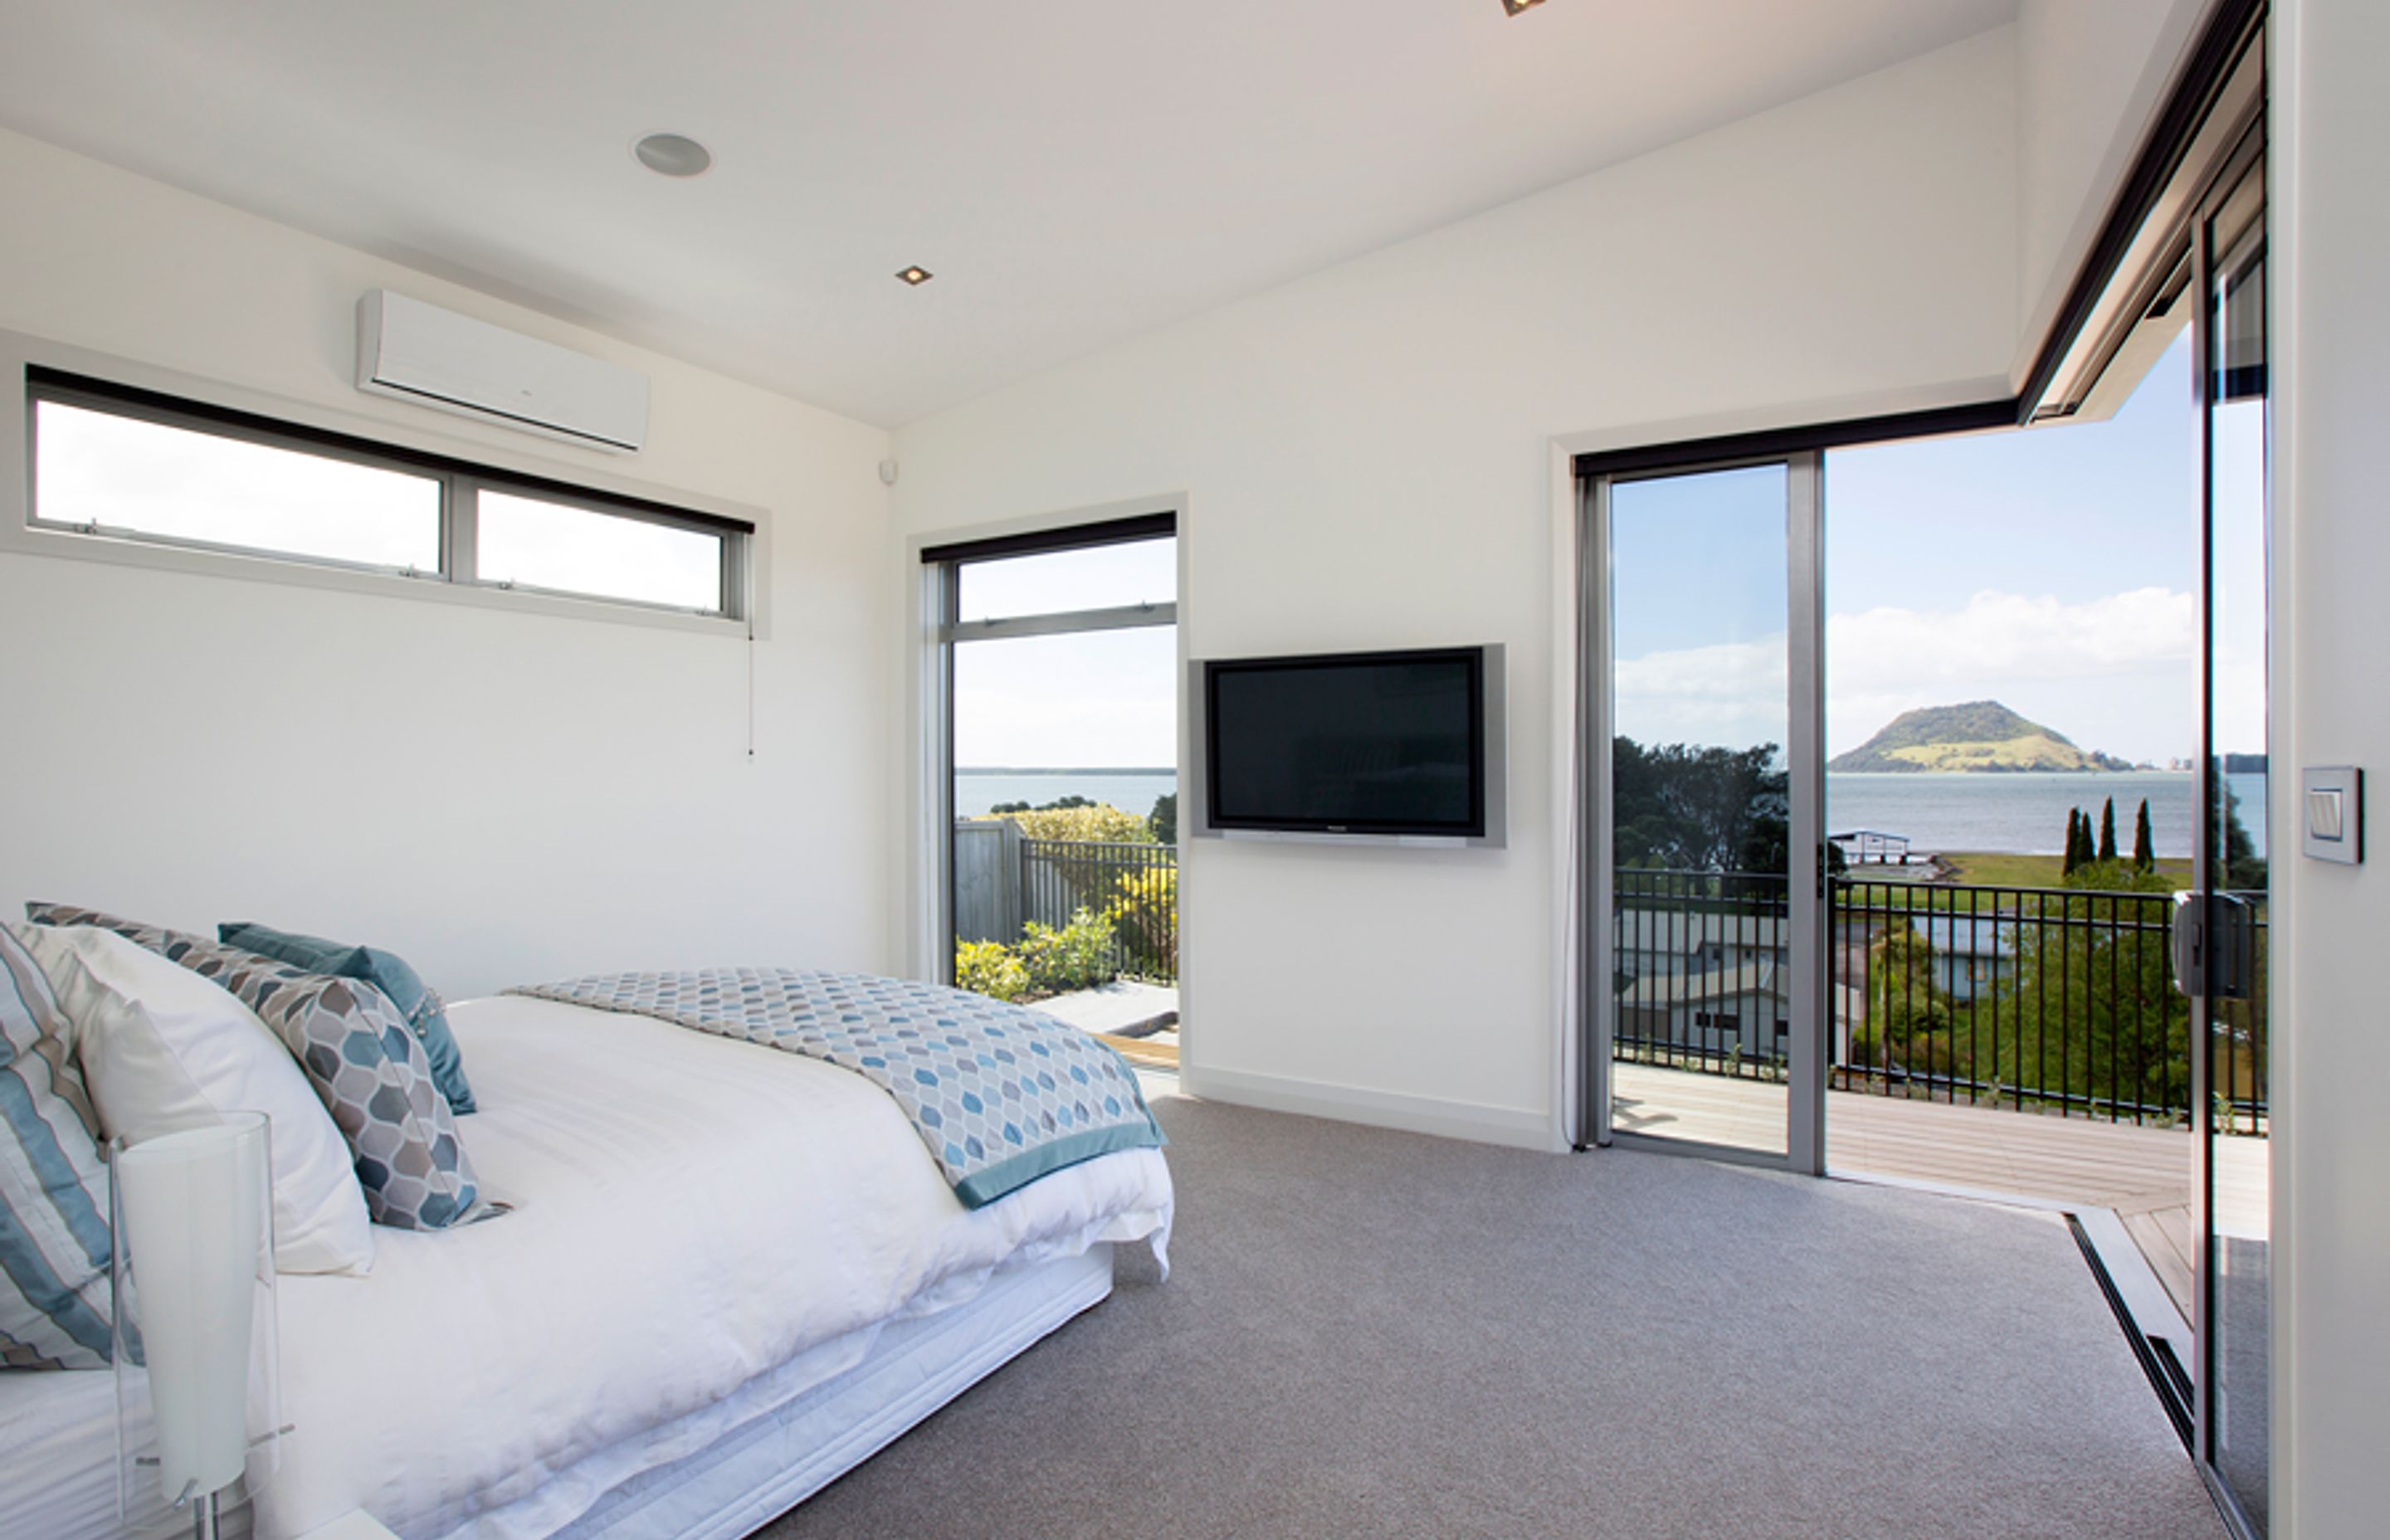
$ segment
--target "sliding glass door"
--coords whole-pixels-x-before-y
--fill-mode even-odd
[[[2266,181],[2262,145],[2252,141],[2203,208],[2194,245],[2203,304],[2197,327],[2203,374],[2205,585],[2197,890],[2185,898],[2197,908],[2204,956],[2192,993],[2194,1045],[2201,1047],[2203,1126],[2197,1185],[2204,1199],[2199,1267],[2200,1451],[2254,1534],[2268,1533],[2271,1307],[2268,1155],[2270,1128],[2268,1016],[2268,584]]]
[[[1820,1170],[1820,843],[1818,459],[1801,455],[1674,474],[1594,477],[1587,482],[1585,657],[1589,896],[1584,1012],[1591,1026],[1587,1097],[1596,1141],[1659,1141],[1762,1163]]]

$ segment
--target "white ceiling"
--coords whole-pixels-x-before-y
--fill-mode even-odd
[[[700,0],[631,5],[611,0],[0,1],[0,123],[879,425],[896,426],[1042,368],[1651,148],[1926,52],[2013,19],[2017,0],[1555,0],[1514,20],[1493,0]],[[629,146],[656,129],[693,135],[717,155],[710,174],[676,183],[639,167]],[[891,276],[916,262],[937,276],[915,290]]]

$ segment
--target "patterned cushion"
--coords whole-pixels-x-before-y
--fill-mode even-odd
[[[358,981],[309,974],[274,960],[195,937],[70,906],[29,903],[26,912],[37,924],[100,925],[187,967],[240,998],[291,1050],[352,1150],[369,1213],[375,1222],[400,1228],[437,1229],[483,1215],[477,1182],[456,1129],[453,1114],[431,1079],[429,1063],[406,1020],[380,991]]]
[[[72,1059],[66,1024],[48,982],[15,935],[0,924],[0,1367],[10,1368],[97,1368],[109,1362],[110,1247],[105,1166],[97,1145],[96,1122]]]
[[[27,925],[19,935],[50,982],[72,1036],[75,1053],[104,1140],[118,1136],[134,1144],[179,1130],[217,1124],[228,1112],[255,1111],[270,1118],[275,1260],[278,1272],[365,1274],[375,1257],[372,1227],[352,1150],[283,1041],[240,1001],[199,974],[106,928]]]
[[[464,1072],[461,1055],[446,1020],[441,1000],[409,964],[394,954],[363,944],[348,944],[243,921],[219,924],[217,937],[220,943],[269,957],[312,973],[359,980],[382,991],[407,1019],[427,1057],[435,1084],[454,1112],[464,1116],[477,1110]]]

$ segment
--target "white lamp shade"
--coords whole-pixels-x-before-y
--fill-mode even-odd
[[[113,1163],[121,1226],[119,1243],[127,1250],[135,1281],[138,1331],[153,1411],[161,1485],[167,1499],[217,1492],[242,1477],[249,1452],[248,1408],[260,1257],[268,1244],[269,1169],[265,1122],[253,1115],[225,1123],[168,1134],[117,1151]]]

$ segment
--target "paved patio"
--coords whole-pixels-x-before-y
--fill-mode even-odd
[[[1084,990],[1034,1001],[1030,1007],[1081,1030],[1104,1036],[1129,1039],[1146,1038],[1176,1024],[1178,1013],[1178,993],[1176,988],[1123,979]]]

